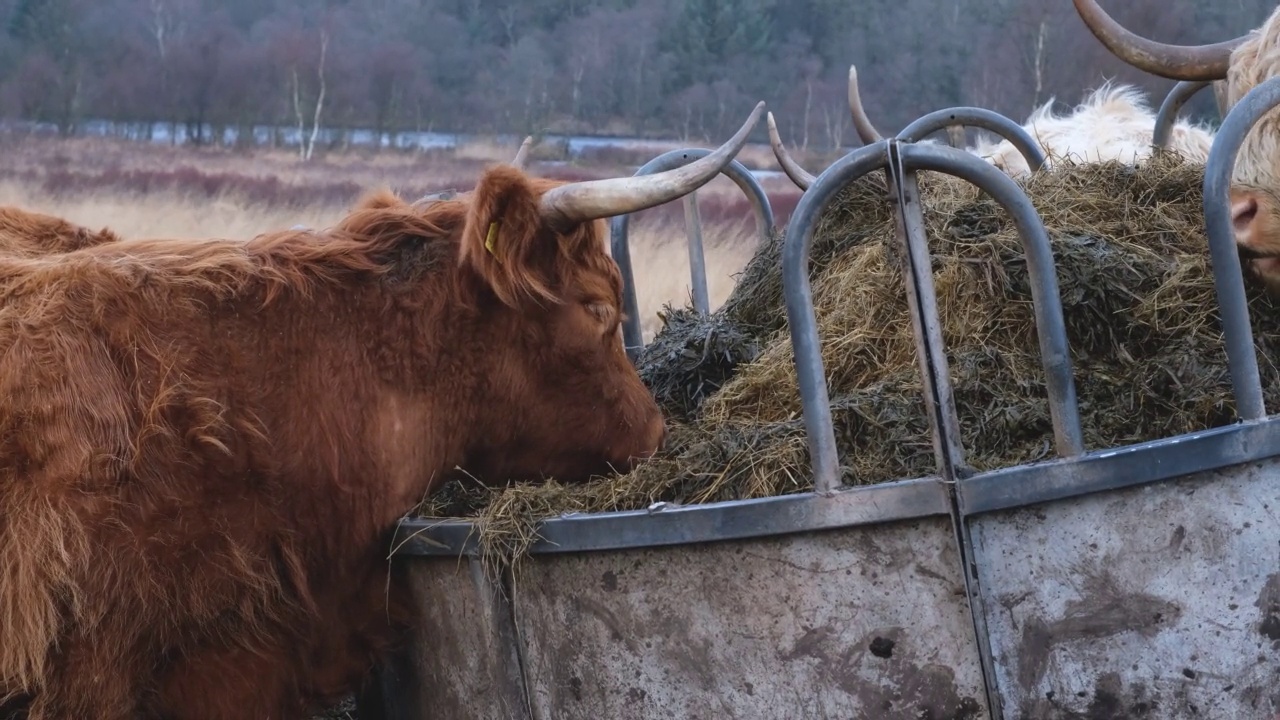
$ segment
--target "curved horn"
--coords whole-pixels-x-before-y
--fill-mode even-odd
[[[789,154],[783,145],[779,135],[773,115],[770,111],[766,116],[771,146],[778,161],[785,174],[802,190],[807,190],[816,178],[803,169]]]
[[[529,150],[533,142],[533,136],[527,136],[520,146],[512,164],[515,168],[524,170]]]
[[[868,145],[883,139],[882,135],[877,131],[865,113],[860,96],[857,79],[856,66],[850,65],[848,88],[848,100],[854,126],[863,143]]]
[[[546,192],[541,198],[540,213],[547,222],[563,227],[591,220],[633,213],[669,202],[692,192],[715,177],[740,151],[764,110],[765,102],[760,101],[746,122],[732,138],[713,152],[694,162],[672,170],[651,175],[586,181],[563,185]]]
[[[1247,38],[1247,34],[1228,41],[1198,46],[1183,46],[1160,43],[1139,36],[1124,28],[1104,11],[1095,0],[1072,0],[1078,13],[1093,35],[1113,54],[1128,64],[1152,74],[1169,79],[1193,81],[1222,79],[1226,77],[1231,52]]]

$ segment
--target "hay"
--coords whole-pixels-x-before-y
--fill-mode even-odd
[[[1024,185],[1051,235],[1087,450],[1124,445],[1232,423],[1234,408],[1204,230],[1201,194],[1204,167],[1161,156],[1136,169],[1113,163],[1061,167]],[[624,476],[571,487],[556,483],[445,492],[420,514],[473,518],[486,555],[503,563],[521,557],[535,538],[538,521],[564,513],[641,509],[659,501],[688,504],[810,491],[809,461],[782,295],[780,237],[774,236],[748,265],[728,302],[711,319],[671,310],[664,328],[639,361],[642,375],[674,419],[670,445],[659,457]],[[843,190],[816,230],[810,272],[845,483],[862,485],[931,474],[934,460],[891,215],[881,174],[874,174]],[[978,472],[1045,459],[1052,455],[1052,430],[1035,330],[1029,280],[1017,231],[1004,210],[974,187],[952,177],[923,172],[920,179],[937,293],[967,464]],[[1280,406],[1280,382],[1271,359],[1280,330],[1274,301],[1251,283],[1248,293],[1268,406]]]
[[[667,306],[660,315],[664,328],[644,350],[637,361],[637,370],[643,382],[652,391],[665,416],[672,420],[685,421],[692,419],[703,400],[714,393],[734,375],[739,365],[753,361],[760,353],[759,333],[749,331],[724,312],[703,316],[689,308],[678,309]]]

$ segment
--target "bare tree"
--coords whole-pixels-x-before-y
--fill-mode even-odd
[[[1047,20],[1042,19],[1039,24],[1035,45],[1033,65],[1034,85],[1033,106],[1039,106],[1043,95],[1044,89],[1045,43],[1048,30]]]
[[[325,74],[325,67],[329,37],[328,28],[320,28],[320,36],[319,59],[317,65],[317,82],[318,88],[313,113],[310,136],[307,138],[301,99],[301,86],[296,65],[292,70],[293,106],[299,128],[299,156],[304,161],[308,161],[312,158],[319,130],[321,117],[327,88]]]

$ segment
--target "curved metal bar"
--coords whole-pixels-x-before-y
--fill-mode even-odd
[[[621,272],[624,285],[623,311],[626,317],[623,327],[624,345],[629,356],[634,360],[644,345],[629,247],[629,213],[611,218],[611,248],[613,257]],[[770,232],[774,225],[774,216],[768,197],[759,182],[747,168],[735,159],[723,168],[720,174],[727,176],[746,194],[751,203],[757,219],[757,226],[762,241],[767,241]],[[635,172],[634,176],[646,175],[677,168],[708,155],[714,151],[700,148],[689,148],[669,151],[652,159]],[[696,269],[691,267],[691,277]],[[705,275],[701,280],[705,283]]]
[[[981,108],[962,106],[935,111],[925,115],[914,121],[897,134],[897,139],[913,143],[936,131],[955,125],[978,127],[994,133],[1009,141],[1024,156],[1033,173],[1042,167],[1046,158],[1038,144],[1023,127],[1009,118],[993,111]]]
[[[1239,149],[1245,137],[1263,115],[1280,104],[1280,77],[1273,77],[1252,88],[1227,114],[1214,139],[1206,165],[1203,193],[1204,213],[1209,247],[1238,416],[1244,420],[1257,420],[1266,416],[1256,353],[1244,290],[1242,269],[1233,237],[1229,198],[1231,179]]]
[[[849,153],[824,170],[802,196],[787,226],[782,256],[782,281],[789,328],[816,493],[832,493],[841,485],[837,451],[828,390],[823,367],[820,342],[809,274],[809,257],[817,220],[840,190],[865,174],[887,166],[889,159],[889,141],[882,140]]]
[[[1167,149],[1172,130],[1181,109],[1188,100],[1201,90],[1211,85],[1211,81],[1179,81],[1165,98],[1157,113],[1153,135],[1153,146],[1162,149]]]
[[[964,151],[941,145],[922,145],[909,142],[899,145],[904,167],[907,171],[927,170],[954,175],[973,184],[996,200],[1011,216],[1022,240],[1030,278],[1037,333],[1044,367],[1057,452],[1066,458],[1083,455],[1083,439],[1064,319],[1052,251],[1047,233],[1032,203],[1016,182],[993,166]]]

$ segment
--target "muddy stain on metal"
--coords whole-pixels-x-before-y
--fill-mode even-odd
[[[1271,460],[1167,482],[983,515],[971,519],[978,571],[1004,710],[1007,718],[1149,718],[1272,717],[1280,710],[1280,660],[1280,461]]]
[[[661,716],[689,718],[737,718],[773,716],[781,707],[800,717],[986,718],[982,678],[951,528],[944,518],[935,518],[749,541],[538,557],[522,568],[515,590],[515,607],[533,713],[535,718],[643,718]]]
[[[409,707],[411,716],[449,718],[498,718],[520,720],[529,718],[521,677],[519,657],[509,607],[501,592],[487,581],[478,560],[451,558],[415,558],[409,574],[412,591],[417,599],[421,614],[413,644],[414,651],[408,661],[414,682],[414,697],[400,700]]]

